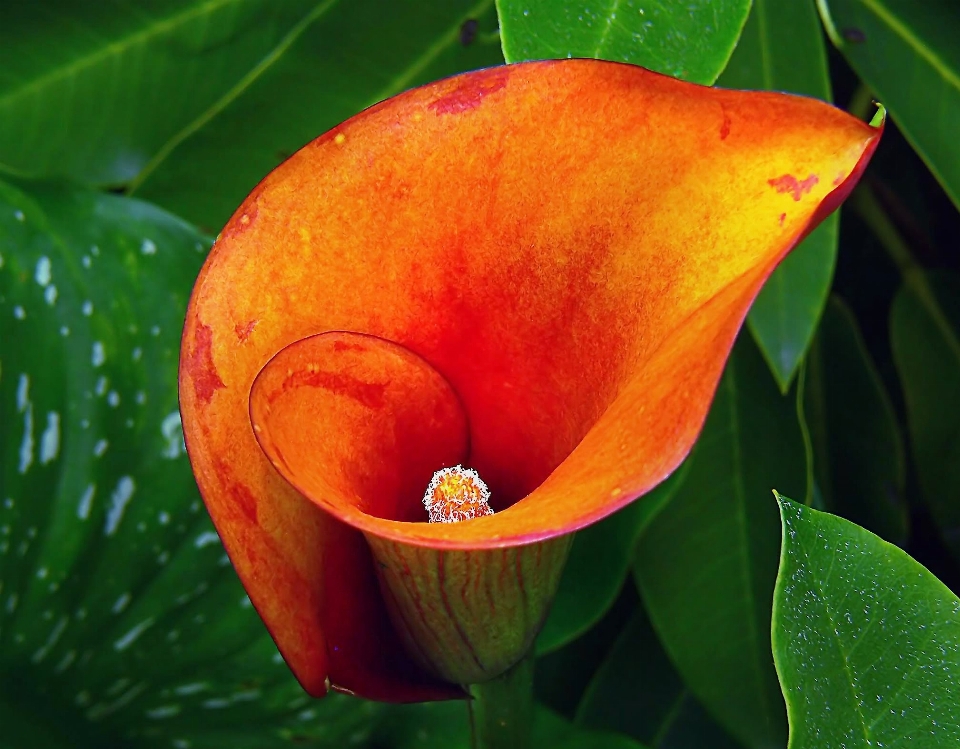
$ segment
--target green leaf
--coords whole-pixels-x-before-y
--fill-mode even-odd
[[[769,624],[778,553],[777,513],[768,495],[773,486],[790,486],[803,495],[806,479],[805,452],[792,398],[781,396],[751,338],[741,334],[722,379],[702,434],[688,460],[691,464],[682,487],[646,530],[637,546],[634,570],[646,607],[664,647],[685,682],[718,723],[749,747],[783,746],[786,739],[785,711],[770,656]]]
[[[413,86],[467,70],[503,63],[496,35],[496,19],[493,0],[473,0],[469,2],[410,2],[383,4],[381,0],[315,1],[317,11],[325,9],[301,35],[237,91],[236,95],[217,102],[205,115],[169,139],[131,183],[132,191],[214,232],[219,229],[243,199],[267,173],[301,146],[367,107]],[[465,22],[478,20],[476,36],[465,34]]]
[[[956,204],[960,207],[960,144],[956,137],[956,124],[960,119],[960,17],[954,0],[818,0],[820,11],[831,38],[860,76],[887,108],[898,126]]]
[[[815,473],[825,508],[869,529],[892,542],[903,545],[907,536],[908,515],[903,496],[906,481],[905,450],[893,406],[861,336],[856,320],[846,305],[838,297],[831,297],[809,356],[803,405],[815,452]]]
[[[366,107],[416,84],[468,69],[501,63],[493,1],[382,4],[379,0],[153,0],[147,9],[141,4],[0,2],[0,171],[34,177],[65,176],[84,183],[133,186],[140,194],[215,232],[262,177],[300,146]],[[476,34],[466,34],[465,22],[478,20]]]
[[[835,215],[828,218],[789,255],[774,272],[755,301],[748,318],[750,328],[783,392],[787,390],[812,339],[830,288],[835,263],[838,238],[838,221]],[[802,94],[830,101],[832,96],[823,35],[813,3],[808,1],[754,0],[753,7],[737,47],[718,84],[730,88],[778,90]]]
[[[687,749],[691,747],[709,747],[713,749],[736,749],[739,745],[712,721],[683,682],[661,646],[645,612],[641,608],[622,631],[605,660],[593,677],[577,709],[576,723],[592,728],[611,730],[629,735],[655,749]]]
[[[275,56],[333,3],[299,0],[277,3],[270,0],[155,0],[146,8],[120,3],[12,2],[0,7],[0,168],[31,176],[66,176],[88,183],[121,183],[133,178],[168,140],[203,117],[246,76]]]
[[[2,740],[15,747],[52,745],[57,738],[68,747],[269,747],[286,745],[289,735],[344,737],[362,727],[372,716],[360,702],[334,698],[313,709],[277,653],[239,583],[200,502],[184,451],[177,407],[176,376],[179,337],[187,296],[210,241],[177,219],[145,203],[115,196],[38,185],[25,192],[0,182],[0,712],[3,716]],[[52,736],[39,745],[38,726]]]
[[[572,546],[554,602],[536,644],[537,652],[543,654],[556,650],[577,638],[600,620],[613,604],[627,577],[636,543],[643,530],[670,500],[684,479],[687,467],[685,463],[668,479],[648,494],[638,499],[608,518],[577,533]]]
[[[471,749],[468,706],[463,702],[442,702],[394,706],[385,709],[385,717],[373,730],[369,746],[381,749]],[[535,718],[532,745],[535,749],[644,749],[644,747],[627,737],[578,727],[542,706],[538,706]]]
[[[750,0],[695,0],[679,3],[668,0],[586,2],[582,0],[497,0],[504,57],[509,63],[523,60],[573,57],[608,59],[640,65],[665,74],[704,84],[712,84],[725,66],[735,46],[750,8]]]
[[[774,603],[773,652],[787,702],[790,725],[790,749],[852,749],[901,746],[952,749],[960,744],[960,697],[955,676],[960,667],[960,601],[937,578],[903,551],[848,521],[803,506],[778,496],[783,526],[783,545]]]
[[[906,401],[908,430],[922,493],[951,549],[960,558],[960,420],[960,326],[960,277],[948,274],[922,274],[914,270],[895,298],[891,312],[891,345]]]

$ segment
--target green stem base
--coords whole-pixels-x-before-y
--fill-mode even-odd
[[[534,658],[532,652],[496,679],[469,686],[471,698],[468,703],[473,749],[526,749],[531,746],[534,706],[533,689]]]

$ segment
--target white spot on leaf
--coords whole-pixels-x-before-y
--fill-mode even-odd
[[[115,534],[121,522],[126,507],[132,498],[136,488],[133,478],[129,476],[122,476],[119,481],[110,498],[111,503],[108,509],[104,529],[105,535],[110,536]]]
[[[60,415],[56,412],[48,412],[47,417],[47,424],[46,428],[41,436],[40,453],[40,459],[41,465],[45,465],[56,459],[59,453],[60,443]]]
[[[140,635],[150,627],[154,622],[154,618],[148,618],[135,626],[120,638],[114,642],[114,649],[120,653],[132,645]]]
[[[161,431],[166,443],[162,453],[165,458],[174,459],[185,452],[185,447],[180,414],[177,410],[166,416],[161,424]]]
[[[215,544],[220,542],[220,539],[217,533],[209,531],[198,535],[194,542],[195,547],[199,549],[209,545]]]
[[[36,264],[34,277],[36,282],[41,286],[45,287],[51,282],[52,276],[52,268],[50,259],[45,256],[41,256],[38,260]]]
[[[131,596],[129,592],[125,592],[116,600],[111,608],[111,612],[114,614],[119,614],[125,609],[131,600]]]
[[[92,348],[91,362],[94,367],[100,367],[105,361],[105,351],[104,344],[100,341],[94,341]]]

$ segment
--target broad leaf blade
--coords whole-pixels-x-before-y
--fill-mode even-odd
[[[574,640],[599,621],[613,604],[628,574],[636,541],[646,527],[670,500],[684,480],[686,469],[685,463],[660,486],[608,518],[577,533],[574,539],[558,590],[543,628],[537,640],[536,647],[539,654],[551,652]]]
[[[954,554],[960,556],[960,423],[957,416],[960,411],[960,278],[954,275],[924,274],[916,277],[920,282],[907,282],[895,298],[891,312],[891,345],[906,401],[908,426],[912,450],[923,496]]]
[[[777,563],[778,543],[776,510],[768,498],[772,486],[789,485],[802,495],[806,482],[805,453],[792,399],[781,396],[750,336],[740,335],[701,436],[688,461],[692,464],[682,487],[646,530],[637,545],[634,570],[648,612],[664,647],[686,684],[719,723],[748,747],[782,746],[786,736],[785,713],[769,652],[769,621]]]
[[[818,0],[824,20],[834,42],[860,76],[889,110],[896,123],[956,204],[960,207],[960,142],[956,137],[956,124],[960,119],[960,17],[954,0]]]
[[[282,662],[236,578],[200,502],[184,453],[177,412],[176,363],[185,299],[210,240],[172,216],[139,201],[43,186],[25,192],[0,183],[0,650],[0,703],[5,714],[4,739],[45,724],[69,746],[169,747],[180,741],[199,747],[243,746],[235,735],[247,732],[246,745],[283,746],[289,733],[315,736],[340,725],[348,736],[371,717],[360,702],[336,698],[305,714],[307,699]]]
[[[697,0],[680,4],[667,0],[634,0],[593,3],[582,0],[497,0],[504,56],[509,63],[523,60],[574,57],[596,58],[632,63],[673,76],[705,84],[713,83],[729,59],[750,8],[750,0]]]
[[[903,495],[906,479],[905,450],[893,406],[862,338],[855,317],[838,297],[829,300],[809,357],[803,407],[813,442],[815,474],[825,508],[865,527],[892,542],[902,545],[906,542],[908,517]]]
[[[276,3],[269,0],[202,2],[198,0],[156,0],[147,10],[128,3],[73,3],[61,1],[40,3],[22,2],[2,3],[0,14],[0,168],[31,176],[66,176],[82,182],[118,184],[131,179],[170,138],[200,118],[241,79],[284,44],[285,37],[297,35],[330,4],[304,0]]]
[[[935,577],[903,551],[846,520],[780,498],[783,544],[773,615],[773,650],[788,706],[790,722],[790,749],[862,749],[884,746],[956,747],[960,742],[960,704],[955,675],[960,666],[960,600]]]
[[[838,219],[835,215],[828,218],[790,254],[772,274],[754,304],[748,317],[749,326],[782,390],[786,391],[810,343],[830,288],[836,256],[838,236]],[[737,48],[717,84],[732,88],[777,90],[807,95],[828,101],[832,98],[823,34],[813,2],[783,2],[779,0],[755,0]]]
[[[31,177],[65,176],[84,183],[132,186],[137,191],[216,233],[239,202],[267,172],[305,143],[368,106],[417,83],[501,62],[493,0],[456,3],[395,3],[386,8],[377,0],[286,0],[155,0],[148,10],[127,4],[79,3],[0,3],[0,171]]]
[[[470,735],[468,707],[462,702],[436,702],[390,707],[385,709],[385,718],[373,729],[372,746],[396,749],[469,749],[473,746]],[[589,729],[574,725],[546,708],[538,705],[536,710],[531,745],[532,749],[595,749],[645,749],[629,737]]]
[[[597,729],[612,730],[629,735],[655,749],[686,749],[690,747],[709,747],[713,749],[736,749],[739,745],[715,723],[709,717],[683,682],[660,645],[646,613],[640,608],[620,634],[606,658],[594,675],[577,709],[576,723]]]
[[[329,8],[233,98],[219,102],[204,121],[172,138],[131,184],[134,194],[149,199],[213,232],[219,230],[242,200],[268,172],[306,143],[369,106],[411,87],[467,70],[503,63],[496,37],[496,21],[493,0],[428,3],[409,2],[384,5],[378,0],[354,0],[343,2],[325,1],[316,5]],[[466,22],[477,20],[476,33],[466,33]]]

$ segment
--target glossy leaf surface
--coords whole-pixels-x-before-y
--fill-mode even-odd
[[[838,215],[829,217],[789,255],[770,277],[751,309],[748,320],[749,325],[783,392],[788,388],[812,338],[832,281],[838,238]],[[717,84],[725,87],[787,91],[828,101],[832,99],[823,33],[813,2],[783,2],[779,0],[753,0],[753,6],[738,45]]]
[[[334,745],[370,720],[378,708],[338,699],[308,711],[307,699],[283,663],[238,582],[202,506],[184,452],[176,401],[177,348],[187,292],[210,241],[172,216],[139,201],[41,186],[25,191],[0,183],[0,587],[0,746],[169,747],[179,740],[197,749],[286,746],[289,735],[328,736]]]
[[[825,508],[865,527],[889,541],[902,545],[906,541],[908,517],[903,494],[906,481],[905,448],[893,406],[863,340],[852,312],[837,296],[829,300],[809,356],[803,406],[813,443],[815,476]]]
[[[769,624],[777,562],[778,541],[776,507],[769,494],[772,486],[791,486],[802,496],[806,477],[804,449],[792,398],[781,396],[751,337],[741,335],[725,372],[700,439],[690,457],[687,478],[674,498],[649,526],[637,544],[634,571],[647,609],[664,647],[686,684],[719,723],[748,747],[780,746],[786,737],[785,713],[770,654]]]
[[[824,20],[835,43],[860,76],[889,110],[897,124],[956,205],[960,207],[960,144],[956,137],[956,124],[960,119],[960,17],[954,0],[818,0]]]
[[[864,749],[876,747],[911,746],[948,749],[960,743],[960,699],[956,687],[956,673],[960,666],[960,601],[947,587],[900,549],[844,519],[808,508],[780,497],[783,545],[775,598],[773,624],[773,650],[787,702],[790,725],[790,749]]]
[[[281,48],[285,37],[296,37],[328,4],[307,0],[277,3],[267,0],[202,2],[198,0],[159,0],[146,9],[124,4],[55,2],[4,2],[0,17],[0,166],[30,176],[68,176],[79,181],[118,184],[132,179],[170,138],[208,115],[212,106],[253,69]]]
[[[732,92],[692,85],[631,66],[587,60],[515,64],[439,81],[375,106],[313,142],[268,176],[240,207],[211,253],[194,290],[183,339],[180,390],[187,445],[201,492],[251,596],[303,684],[320,695],[328,683],[382,698],[406,699],[411,670],[398,668],[383,682],[349,653],[375,652],[381,642],[380,591],[360,550],[359,535],[438,550],[504,549],[567,534],[615,512],[671,474],[693,444],[737,328],[762,281],[802,234],[837,205],[859,176],[880,137],[878,131],[820,102],[776,94]],[[278,440],[270,463],[254,436],[249,417],[253,381],[279,350],[330,329],[374,336],[407,350],[445,378],[463,405],[469,426],[469,462],[491,487],[495,515],[453,525],[402,522],[423,495],[374,493],[362,459],[334,478],[313,472],[294,429]],[[388,431],[395,417],[375,368],[358,372],[327,361],[307,364],[295,375],[360,403],[373,427]],[[392,457],[376,465],[389,487],[411,486],[413,465]],[[352,432],[340,433],[346,456],[364,455]],[[567,183],[565,191],[543,191],[545,179]]]
[[[629,0],[598,4],[583,0],[497,0],[504,56],[508,62],[527,60],[574,57],[603,59],[630,63],[686,80],[707,84],[712,84],[723,69],[733,50],[750,8],[750,0],[695,0],[681,4],[665,0]]]
[[[960,407],[960,282],[957,275],[944,274],[923,274],[921,284],[907,283],[896,296],[891,313],[891,343],[907,406],[907,418],[911,447],[924,499],[931,509],[944,537],[956,555],[960,555],[960,425],[957,418]]]
[[[645,612],[641,608],[621,632],[606,658],[594,675],[577,709],[576,721],[584,726],[621,732],[644,742],[653,749],[688,749],[692,747],[708,747],[712,749],[736,749],[741,746],[713,721],[686,686],[657,640],[657,636]]]

